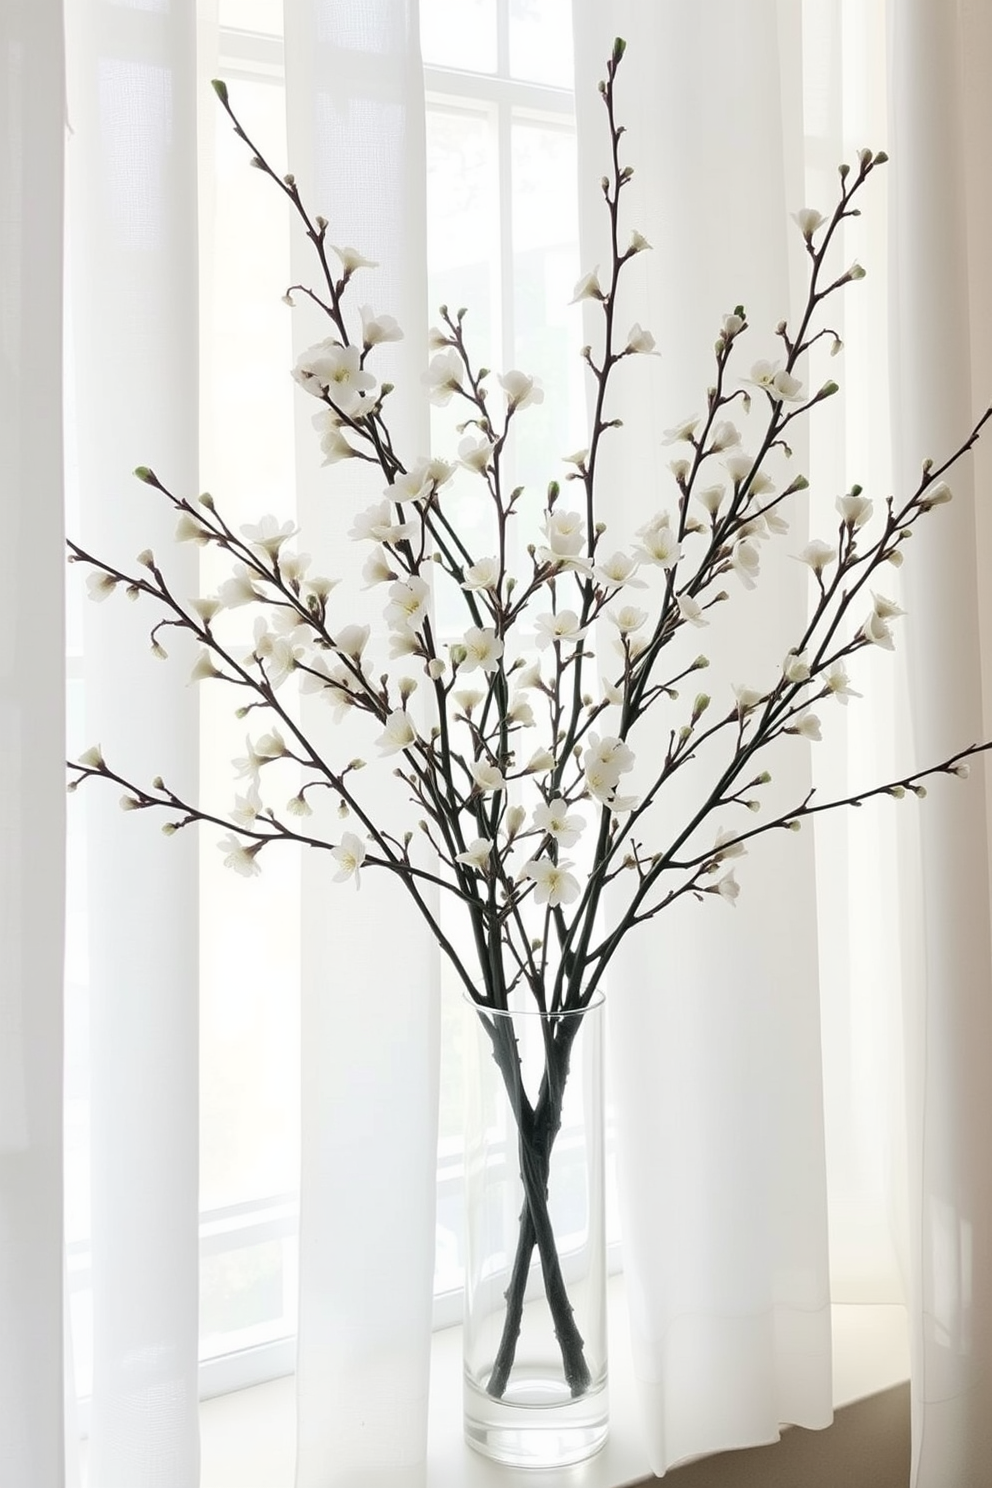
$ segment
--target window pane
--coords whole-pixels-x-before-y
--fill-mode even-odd
[[[421,0],[420,13],[422,57],[426,64],[480,72],[495,72],[497,68],[497,39],[496,0]]]
[[[578,352],[582,335],[581,315],[569,302],[578,274],[575,138],[570,131],[540,123],[517,121],[512,127],[514,324],[515,334],[514,365],[541,378],[547,395],[532,417],[515,420],[515,482],[526,486],[529,505],[522,511],[521,530],[536,530],[548,480],[561,477],[560,460],[585,441],[583,374]]]
[[[571,16],[571,0],[509,0],[509,48],[511,77],[571,89],[574,85]]]
[[[206,1210],[268,1197],[296,1187],[298,1151],[298,858],[296,852],[274,853],[263,879],[247,881],[223,868],[219,829],[201,836],[201,1207]],[[245,148],[229,129],[217,129],[213,262],[206,274],[203,387],[205,486],[216,493],[227,520],[236,528],[271,512],[284,522],[294,516],[291,312],[279,298],[289,279],[289,223],[278,194],[247,164]],[[236,700],[230,688],[200,687],[202,798],[230,810],[239,790],[230,761],[244,754],[248,724],[233,717]],[[275,159],[285,158],[285,120],[282,89],[242,80],[238,82],[238,110]],[[211,593],[230,572],[231,561],[207,549],[201,573],[202,593]],[[234,637],[250,641],[250,620],[237,611],[226,617]]]
[[[501,367],[499,317],[501,304],[499,198],[495,121],[488,110],[437,106],[429,110],[427,120],[428,303],[430,324],[439,324],[438,306],[445,303],[453,314],[466,307],[465,336],[473,366]],[[460,471],[450,495],[450,508],[466,546],[481,554],[490,551],[492,518],[488,503],[478,501],[479,479]],[[455,427],[468,416],[468,405],[457,396],[445,408],[431,407],[431,448],[444,458],[455,458],[461,437]],[[442,635],[461,633],[467,623],[463,600],[448,584],[437,587],[437,619]]]
[[[282,36],[283,18],[283,0],[219,0],[218,20],[221,27],[276,36]]]

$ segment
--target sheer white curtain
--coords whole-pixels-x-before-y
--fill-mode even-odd
[[[988,834],[982,784],[976,779],[968,792],[942,792],[936,810],[921,814],[917,854],[920,913],[905,981],[914,1471],[920,1485],[978,1482],[992,1460],[992,1173],[988,1158],[992,1130],[992,997],[990,991]],[[987,285],[987,246],[992,217],[988,155],[992,134],[987,92],[992,36],[987,8],[913,2],[890,8],[891,139],[894,162],[891,272],[893,367],[891,390],[896,480],[905,489],[917,479],[921,461],[955,447],[992,396],[987,348],[992,323]],[[928,562],[907,566],[907,603],[920,618],[910,662],[913,733],[919,753],[932,756],[983,734],[982,657],[987,672],[992,634],[982,627],[980,541],[988,557],[987,505],[991,466],[987,437],[977,466],[968,461],[950,478],[957,497],[943,522],[927,533]]]
[[[79,793],[71,807],[86,811],[89,894],[90,1219],[93,1311],[93,1381],[90,1420],[90,1481],[101,1488],[195,1483],[198,1470],[198,1100],[196,843],[191,835],[164,842],[159,822],[118,811],[111,792]],[[127,571],[143,549],[169,554],[173,580],[191,595],[197,592],[196,558],[185,549],[172,556],[174,518],[129,472],[149,464],[173,490],[197,490],[197,320],[196,39],[194,6],[83,0],[66,8],[68,97],[66,274],[70,319],[67,341],[67,471],[79,512],[77,542]],[[180,795],[196,788],[198,748],[196,695],[151,665],[148,631],[158,616],[111,604],[85,606],[86,736],[72,745],[102,743],[109,765],[140,781],[161,773]],[[184,653],[166,639],[175,667]]]
[[[595,103],[582,112],[615,31],[632,43],[624,66],[637,94],[630,140],[650,139],[643,157],[630,145],[641,183],[632,190],[657,251],[645,260],[640,309],[666,335],[654,382],[674,423],[706,377],[680,350],[706,347],[721,311],[744,299],[753,327],[772,326],[786,307],[768,305],[763,286],[785,283],[779,226],[787,208],[828,202],[833,168],[857,143],[890,148],[890,262],[877,225],[850,250],[890,275],[890,312],[849,308],[852,354],[838,375],[854,396],[846,419],[829,412],[810,470],[828,490],[819,536],[832,530],[832,495],[852,480],[874,477],[876,499],[915,483],[923,456],[954,450],[988,400],[989,298],[982,271],[987,240],[989,108],[981,89],[990,54],[990,23],[974,6],[907,4],[887,7],[836,5],[587,6],[577,2],[579,119],[586,141],[599,137]],[[630,1319],[655,1470],[690,1452],[768,1438],[784,1418],[814,1424],[829,1414],[825,1225],[815,962],[796,952],[810,933],[796,913],[812,889],[812,858],[751,862],[731,932],[708,919],[704,951],[674,919],[650,946],[633,947],[614,979],[612,1005]],[[828,829],[816,855],[828,1077],[836,1295],[866,1301],[899,1295],[891,1260],[902,1257],[913,1347],[914,1484],[977,1484],[989,1463],[989,1051],[990,983],[986,814],[980,766],[964,791],[942,782],[918,815]],[[865,686],[894,702],[893,681],[910,684],[912,706],[848,721],[838,750],[818,761],[817,784],[855,788],[880,765],[899,773],[980,737],[990,643],[974,555],[989,543],[967,460],[953,478],[957,497],[950,522],[930,524],[904,575],[909,661],[888,678],[872,667]],[[655,433],[618,476],[618,508],[637,512],[637,475],[665,465]],[[710,1237],[693,1253],[683,1229]],[[790,145],[806,136],[805,161]]]
[[[616,1094],[621,1211],[630,1323],[652,1465],[657,1473],[690,1455],[773,1439],[782,1420],[822,1427],[831,1414],[830,1323],[812,833],[757,842],[739,876],[743,886],[737,910],[684,900],[630,941],[610,972],[609,1007]],[[795,302],[802,248],[787,213],[803,201],[801,33],[796,9],[735,2],[715,5],[669,4],[659,7],[576,5],[577,105],[583,154],[580,190],[601,176],[604,133],[595,87],[615,31],[629,41],[619,84],[624,156],[635,168],[624,231],[636,226],[654,246],[621,315],[651,327],[662,352],[648,376],[635,364],[611,411],[624,417],[624,448],[607,477],[603,501],[621,543],[672,500],[675,487],[666,464],[685,449],[661,444],[659,429],[699,410],[713,376],[712,347],[724,314],[743,303],[750,323],[751,360],[777,356],[773,330]],[[697,682],[718,704],[734,683],[760,687],[801,633],[807,582],[802,566],[786,558],[772,570],[770,553],[762,557],[762,581],[752,594],[728,579],[732,601],[706,631],[694,632],[682,666],[700,651],[721,657]],[[802,745],[771,764],[783,809],[808,791],[810,762]],[[806,542],[804,511],[797,500],[788,512],[795,552]],[[590,192],[587,231],[594,240],[603,219]],[[806,449],[796,445],[794,468],[805,468]]]
[[[34,1487],[59,1481],[63,1462],[61,1184],[62,1130],[62,974],[63,876],[61,866],[64,821],[61,498],[62,456],[57,369],[62,329],[62,150],[64,95],[61,5],[54,0],[0,7],[0,97],[4,142],[0,152],[0,506],[7,538],[0,553],[0,606],[5,640],[0,665],[0,1481]]]
[[[438,952],[398,884],[365,877],[359,895],[332,883],[330,868],[312,854],[303,871],[301,1284],[298,1365],[298,1488],[390,1488],[400,1471],[411,1488],[422,1479],[425,1461],[437,1163]],[[374,310],[395,316],[406,336],[376,359],[379,379],[416,387],[426,360],[424,97],[416,0],[309,0],[285,8],[289,158],[308,204],[332,219],[331,238],[382,265],[369,281]],[[382,499],[382,475],[348,467],[319,468],[309,400],[299,400],[298,503],[307,543],[343,584],[334,595],[335,615],[362,615],[376,628],[379,608],[363,594],[355,543],[346,536],[358,511]],[[396,405],[390,425],[407,464],[428,451],[426,410],[416,398]],[[293,326],[298,351],[331,332],[326,320],[307,311],[301,295]],[[293,276],[313,284],[316,260],[297,234]],[[352,730],[355,753],[375,760],[374,734]],[[313,700],[313,726],[326,729],[327,705]],[[386,771],[381,806],[399,785]]]

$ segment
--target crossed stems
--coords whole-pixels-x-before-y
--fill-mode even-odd
[[[506,1090],[517,1133],[517,1151],[524,1196],[515,1253],[504,1298],[506,1304],[500,1340],[486,1389],[494,1399],[503,1397],[513,1365],[522,1322],[525,1292],[535,1247],[539,1255],[546,1299],[561,1354],[564,1377],[574,1398],[589,1388],[592,1377],[564,1280],[549,1208],[549,1185],[552,1150],[561,1127],[563,1103],[572,1047],[583,1023],[582,1014],[542,1019],[545,1065],[538,1096],[532,1105],[523,1088],[520,1063],[512,1017],[488,1018],[481,1008],[479,1013]]]

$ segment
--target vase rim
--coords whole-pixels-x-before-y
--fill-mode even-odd
[[[605,1004],[605,992],[597,987],[588,1003],[581,1008],[561,1009],[554,1012],[544,1012],[534,1003],[523,1006],[512,1006],[508,1008],[496,1008],[476,1002],[466,991],[462,991],[462,1002],[474,1011],[498,1018],[534,1017],[551,1019],[583,1017],[592,1012],[598,1011]]]

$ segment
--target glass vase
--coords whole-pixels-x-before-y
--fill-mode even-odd
[[[608,1424],[605,1276],[603,1005],[599,995],[583,1010],[544,1015],[534,1006],[498,1012],[465,999],[466,1041],[464,1406],[466,1439],[477,1451],[508,1465],[548,1468],[576,1463],[594,1454],[606,1440]]]

